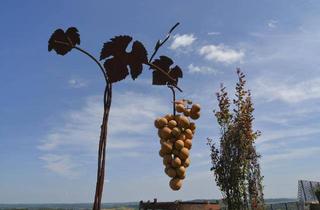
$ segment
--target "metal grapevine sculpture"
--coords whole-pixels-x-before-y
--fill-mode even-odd
[[[173,26],[164,40],[157,42],[152,55],[150,59],[148,60],[147,52],[143,44],[138,41],[134,41],[131,47],[131,51],[127,53],[127,48],[132,41],[132,37],[125,35],[117,36],[111,39],[103,45],[100,55],[100,61],[104,61],[103,65],[92,55],[85,50],[79,47],[80,43],[80,34],[76,27],[71,27],[66,30],[58,29],[52,34],[48,42],[48,52],[53,50],[60,55],[65,55],[72,50],[77,50],[86,55],[96,63],[101,71],[105,81],[105,86],[103,98],[104,109],[103,113],[98,152],[98,161],[97,178],[93,209],[94,210],[101,210],[101,202],[104,183],[105,171],[105,164],[107,137],[109,113],[110,111],[112,99],[112,84],[125,79],[129,74],[134,81],[142,73],[144,64],[148,66],[153,70],[153,85],[166,85],[171,88],[174,94],[174,89],[182,91],[178,86],[178,78],[182,78],[182,70],[177,66],[171,68],[173,62],[169,57],[163,56],[153,61],[153,59],[159,49],[169,38],[171,33],[179,24],[179,22]]]

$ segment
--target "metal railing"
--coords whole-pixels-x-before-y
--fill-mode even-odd
[[[299,210],[301,209],[300,204],[299,202],[286,202],[284,203],[276,203],[266,204],[266,206],[265,210]]]

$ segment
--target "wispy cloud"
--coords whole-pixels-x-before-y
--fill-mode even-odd
[[[169,48],[173,50],[177,50],[175,49],[186,47],[191,45],[196,39],[196,37],[192,34],[185,34],[181,35],[178,34],[174,35],[173,40]]]
[[[189,73],[194,74],[217,74],[218,72],[219,71],[215,69],[208,66],[198,66],[191,64],[188,65]]]
[[[293,104],[297,106],[294,106],[289,109],[284,110],[286,111],[280,110],[278,112],[274,111],[270,112],[259,113],[259,115],[256,115],[256,122],[263,123],[272,124],[276,126],[290,126],[292,122],[299,122],[303,121],[304,122],[310,120],[310,117],[316,117],[315,113],[320,113],[320,109],[319,107],[307,106],[303,107],[298,105],[299,104]]]
[[[219,45],[206,45],[200,48],[199,53],[200,55],[204,56],[204,58],[211,61],[218,62],[226,64],[229,64],[242,61],[245,55],[244,51],[242,50],[237,50],[239,51],[229,48],[231,47],[221,44]]]
[[[69,80],[68,83],[69,87],[75,88],[79,88],[86,87],[88,84],[88,82],[82,79],[79,79],[73,78]]]
[[[81,164],[81,157],[76,160],[72,158],[75,153],[80,153],[93,158],[96,152],[99,138],[102,111],[103,107],[99,96],[88,97],[84,106],[78,110],[74,111],[70,111],[66,113],[62,123],[57,126],[52,128],[37,147],[45,154],[40,158],[45,162],[45,167],[61,175],[68,174],[69,167],[63,167],[72,164],[76,165]],[[167,106],[163,105],[161,99],[147,95],[129,92],[114,95],[114,101],[110,114],[109,127],[108,140],[108,149],[111,153],[111,157],[123,158],[128,157],[138,157],[143,154],[131,150],[138,147],[142,144],[144,139],[149,138],[145,130],[151,130],[153,126],[153,122],[159,112],[166,110]],[[63,154],[65,155],[59,156],[56,154]],[[64,169],[67,173],[62,173]],[[116,151],[122,151],[121,154]]]
[[[215,36],[216,35],[220,35],[222,33],[218,32],[208,32],[208,35]]]
[[[320,132],[319,128],[316,126],[310,127],[312,126],[308,126],[308,127],[297,127],[275,131],[268,131],[263,133],[263,134],[257,142],[258,144],[263,143],[275,141],[285,140],[284,141],[288,142],[289,139],[293,140],[292,139],[301,137],[310,136],[315,134],[319,134]]]
[[[71,161],[71,159],[69,155],[64,155],[50,154],[46,154],[42,156],[41,155],[40,159],[46,162],[45,166],[48,170],[58,174],[64,176],[71,178],[75,177],[78,174],[75,169],[76,168],[75,164]]]
[[[320,99],[320,78],[314,78],[307,80],[303,81],[299,81],[270,80],[263,78],[258,78],[254,81],[254,85],[253,87],[256,97],[263,98],[268,101],[272,101],[277,100],[288,103],[297,103],[313,99]]]
[[[320,147],[303,147],[305,148],[287,149],[280,149],[282,150],[278,153],[266,155],[262,158],[262,160],[264,164],[271,163],[279,163],[288,160],[292,160],[306,158],[317,157],[320,151]]]
[[[278,23],[278,21],[276,20],[271,19],[272,20],[270,20],[267,22],[267,26],[270,28],[276,28]]]

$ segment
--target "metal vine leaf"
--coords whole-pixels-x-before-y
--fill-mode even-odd
[[[172,68],[169,67],[173,64],[173,62],[169,57],[165,56],[160,56],[160,59],[156,59],[151,63],[154,64],[154,65],[159,67],[163,70],[171,77],[176,80],[174,81],[173,81],[166,75],[161,72],[157,71],[155,68],[151,67],[151,69],[154,69],[153,74],[153,80],[152,84],[155,85],[177,85],[178,81],[178,78],[182,78],[183,77],[183,73],[180,67],[178,66],[177,65]]]
[[[143,68],[143,64],[148,63],[147,52],[144,46],[141,42],[137,41],[133,42],[131,52],[126,52],[126,49],[131,41],[132,41],[132,37],[125,35],[123,36],[117,36],[111,39],[111,41],[105,43],[101,51],[100,56],[100,60],[106,59],[104,64],[105,69],[106,69],[109,80],[113,83],[120,81],[124,79],[129,75],[129,71],[128,66],[129,66],[132,79],[135,80],[142,72]],[[107,58],[113,56],[108,59]]]
[[[64,55],[68,53],[75,46],[80,44],[80,36],[76,27],[71,27],[70,28],[69,27],[65,33],[62,29],[57,29],[51,36],[48,42],[48,51],[54,50],[57,54],[62,55]]]

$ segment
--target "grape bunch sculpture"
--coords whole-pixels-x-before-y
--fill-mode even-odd
[[[175,109],[179,114],[169,114],[163,117],[156,119],[154,123],[156,128],[158,129],[158,135],[160,138],[160,142],[161,148],[159,154],[163,159],[163,163],[165,167],[165,172],[171,179],[169,184],[171,189],[175,191],[180,189],[182,186],[182,182],[186,175],[186,168],[190,165],[190,161],[189,152],[192,147],[192,141],[196,128],[195,122],[191,122],[190,118],[194,120],[198,119],[200,116],[200,105],[196,104],[190,105],[193,103],[191,101],[183,100],[179,100],[174,102]]]

